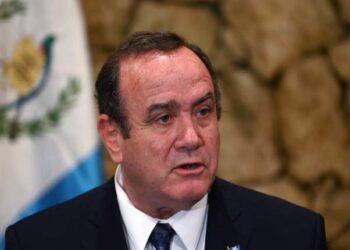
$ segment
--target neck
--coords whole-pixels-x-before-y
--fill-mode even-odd
[[[146,214],[154,218],[166,219],[172,216],[181,210],[187,210],[191,208],[197,201],[172,201],[168,200],[167,202],[156,197],[149,197],[145,192],[139,193],[130,186],[127,179],[120,170],[117,182],[122,188],[132,204],[136,208]]]
[[[135,207],[144,213],[152,217],[162,219],[167,219],[175,214],[181,210],[187,210],[191,208],[191,206],[196,202],[192,202],[184,204],[183,202],[175,203],[177,202],[172,202],[172,204],[164,205],[164,203],[159,203],[155,201],[153,202],[145,197],[141,197],[146,199],[136,199],[134,198],[139,196],[132,195],[132,192],[128,192],[128,191],[124,186],[124,190],[134,207]]]

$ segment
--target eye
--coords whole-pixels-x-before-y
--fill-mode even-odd
[[[168,114],[164,114],[157,118],[157,122],[164,124],[166,124],[170,122],[171,116]]]
[[[208,107],[204,107],[204,108],[199,109],[198,114],[199,117],[206,117],[211,113],[212,109]]]

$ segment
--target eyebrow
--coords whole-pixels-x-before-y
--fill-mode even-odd
[[[208,92],[208,93],[199,99],[197,100],[192,104],[192,108],[197,107],[195,106],[199,105],[204,102],[208,100],[210,100],[214,101],[214,96],[212,92]]]

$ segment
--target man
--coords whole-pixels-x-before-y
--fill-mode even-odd
[[[103,250],[116,249],[206,249],[301,250],[321,250],[326,248],[323,220],[320,215],[278,199],[236,186],[215,177],[218,162],[219,144],[220,93],[217,80],[207,56],[197,47],[188,43],[173,33],[144,33],[133,34],[111,55],[101,70],[96,83],[97,96],[100,112],[98,127],[101,137],[113,161],[119,164],[115,177],[104,185],[63,204],[39,213],[9,227],[6,234],[6,246],[8,250],[15,249],[99,249]]]

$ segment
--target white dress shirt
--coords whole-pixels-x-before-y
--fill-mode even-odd
[[[124,230],[129,250],[154,250],[155,248],[148,241],[150,235],[155,226],[158,222],[165,223],[169,223],[176,232],[171,243],[170,248],[172,250],[204,250],[205,241],[208,205],[207,203],[208,195],[205,195],[202,199],[192,206],[190,210],[183,210],[178,212],[166,220],[152,217],[146,214],[133,206],[123,188],[122,166],[119,166],[116,171],[115,176],[115,183],[117,198],[124,226]]]

